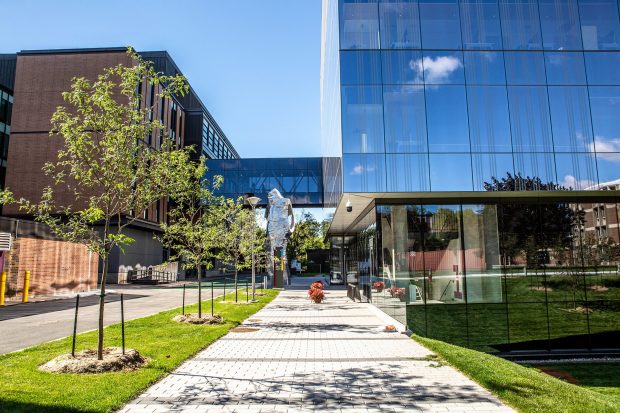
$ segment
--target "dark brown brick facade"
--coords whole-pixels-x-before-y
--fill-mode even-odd
[[[16,197],[23,197],[32,201],[39,200],[44,188],[52,184],[51,179],[45,176],[41,170],[46,162],[55,160],[58,152],[62,145],[62,138],[55,136],[49,137],[50,120],[57,107],[65,104],[61,92],[69,90],[73,77],[84,77],[93,81],[107,67],[122,63],[127,65],[131,64],[131,60],[123,50],[110,52],[88,52],[19,54],[17,58],[11,140],[7,164],[6,187],[13,191]],[[171,125],[171,102],[153,98],[156,108],[154,117],[161,118],[161,109],[165,110],[163,118],[166,125]],[[176,113],[175,132],[183,145],[185,117],[183,110],[179,107]],[[156,205],[150,206],[146,220],[155,221],[158,216],[160,222],[164,219],[166,211],[166,203],[162,201],[159,205],[159,214],[155,211]],[[57,188],[58,204],[78,206],[73,195],[67,191],[63,192]],[[20,216],[20,212],[15,205],[7,205],[2,212],[9,216]],[[153,92],[149,85],[143,85],[142,90],[143,101],[149,103]],[[157,147],[159,143],[157,137],[153,135],[151,145]]]

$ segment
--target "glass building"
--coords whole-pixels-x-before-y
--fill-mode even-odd
[[[620,350],[620,236],[618,203],[620,196],[620,31],[619,4],[614,0],[323,0],[321,100],[323,154],[337,161],[323,163],[325,202],[337,209],[329,231],[332,235],[332,270],[346,275],[365,298],[419,334],[491,352],[548,351],[592,352]]]
[[[248,158],[246,159],[221,159],[207,160],[208,169],[206,177],[211,183],[215,175],[223,176],[224,180],[220,188],[215,193],[231,199],[247,196],[256,196],[262,199],[258,205],[263,206],[268,204],[268,192],[274,188],[279,190],[281,194],[289,198],[295,207],[321,207],[323,203],[323,158]]]

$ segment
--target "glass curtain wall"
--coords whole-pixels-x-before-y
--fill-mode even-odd
[[[540,179],[540,190],[583,190],[620,179],[620,128],[616,120],[620,114],[620,22],[617,0],[339,0],[340,77],[344,192],[485,191],[489,182],[515,175]]]
[[[503,203],[471,205],[385,205],[376,207],[378,244],[377,253],[377,275],[364,280],[371,288],[371,302],[406,325],[418,334],[489,352],[579,350],[597,350],[617,347],[620,342],[620,277],[617,272],[620,261],[620,235],[618,231],[618,203],[573,204],[569,203]]]

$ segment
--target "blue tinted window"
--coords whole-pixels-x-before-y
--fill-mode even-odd
[[[546,52],[545,57],[547,80],[548,84],[553,85],[583,85],[587,84],[586,80],[583,54],[580,52]]]
[[[423,63],[424,77],[425,84],[464,84],[463,56],[461,51],[452,52],[448,51],[435,52],[429,51],[424,51]]]
[[[555,161],[557,172],[558,183],[567,189],[576,190],[585,190],[597,184],[596,168],[593,154],[583,153],[559,153],[555,155]]]
[[[546,84],[544,58],[542,52],[505,52],[504,56],[505,62],[507,83],[510,85],[542,85]]]
[[[341,85],[368,84],[381,84],[381,68],[380,55],[378,51],[343,51],[340,55]]]
[[[418,8],[418,2],[415,0],[380,0],[379,7],[379,14],[381,29],[381,48],[386,49],[421,48],[420,31],[420,24]]]
[[[467,84],[490,85],[502,85],[506,84],[505,75],[503,52],[481,51],[483,52],[464,52],[465,68],[465,72]]]
[[[426,93],[427,123],[429,148],[431,152],[468,152],[470,149],[465,90],[464,86],[426,86]]]
[[[375,0],[340,0],[340,49],[379,49],[379,35],[378,6]]]
[[[593,141],[591,129],[590,107],[588,99],[588,92],[586,87],[574,86],[570,87],[564,86],[554,86],[548,88],[553,134],[554,146],[556,152],[584,152],[592,150]]]
[[[470,154],[429,154],[431,187],[432,191],[469,191],[473,190],[472,182],[471,159]]]
[[[573,0],[539,0],[539,5],[543,42],[543,48],[547,50],[578,50],[582,48],[581,33],[579,26],[579,16],[577,2]]]
[[[507,92],[505,86],[470,86],[467,93],[471,147],[473,152],[512,152],[509,115],[507,100]]]
[[[579,4],[581,28],[583,41],[583,46],[585,50],[616,50],[620,49],[620,24],[618,12],[618,6],[616,0],[580,0]]]
[[[412,152],[427,152],[426,122],[424,96],[424,89],[420,86],[384,86],[384,107],[385,137],[386,151],[395,153]]]
[[[465,49],[481,50],[502,49],[500,21],[497,0],[462,0],[460,4],[461,8],[460,14],[462,31],[463,45]]]
[[[426,191],[430,190],[428,154],[387,154],[386,159],[387,187],[387,191],[392,192],[403,192]]]
[[[523,177],[540,178],[543,184],[548,184],[550,183],[557,184],[554,156],[554,153],[514,153],[513,157],[514,159],[515,174],[519,174]],[[524,190],[523,188],[519,190]]]
[[[459,17],[459,8],[457,0],[445,0],[441,1],[431,0],[420,0],[420,15],[422,31],[422,44],[424,48],[431,49],[461,49],[462,47]]]
[[[474,190],[479,191],[485,190],[483,184],[492,182],[492,178],[500,179],[507,176],[508,173],[513,174],[514,172],[512,154],[506,153],[472,153],[473,179]]]
[[[548,100],[546,87],[526,86],[508,86],[509,98],[509,104],[511,119],[512,138],[514,151],[535,151],[552,152],[553,148],[548,107]]]
[[[620,152],[620,115],[620,87],[589,87],[591,109],[596,151],[599,153],[604,152]]]
[[[614,52],[585,52],[585,57],[588,80],[589,85],[620,85],[620,53]]]
[[[383,121],[382,88],[373,86],[351,86],[342,88],[342,115],[343,153],[363,153],[382,152],[384,147],[383,142]]]
[[[371,155],[349,154],[343,154],[343,170],[344,192],[385,192],[385,155]]]
[[[500,0],[499,4],[501,19],[504,48],[508,50],[538,50],[542,49],[542,39],[540,31],[540,26],[538,5],[536,0],[524,0],[520,1],[508,0]]]
[[[421,51],[385,51],[381,53],[382,56],[383,84],[412,84],[423,83],[423,71]]]

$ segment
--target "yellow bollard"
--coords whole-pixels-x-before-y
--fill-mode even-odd
[[[28,298],[30,283],[30,271],[26,271],[25,273],[25,277],[23,293],[23,297],[22,302],[24,303],[28,302]]]
[[[0,287],[0,307],[4,307],[5,303],[6,283],[7,275],[6,271],[3,271],[1,275],[0,282],[1,282]]]

